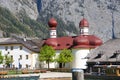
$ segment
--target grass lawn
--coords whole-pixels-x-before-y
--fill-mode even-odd
[[[20,70],[9,70],[8,73],[8,75],[18,74],[22,74],[22,71]]]

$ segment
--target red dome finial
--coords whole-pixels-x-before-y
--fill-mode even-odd
[[[53,18],[51,18],[48,23],[49,27],[54,28],[56,28],[57,24],[57,21]]]
[[[88,21],[84,18],[80,21],[79,26],[80,27],[89,27],[89,25]]]

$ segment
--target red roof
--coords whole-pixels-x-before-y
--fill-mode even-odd
[[[45,45],[46,44],[53,47],[54,48],[58,45],[57,40],[57,38],[49,38],[45,41]]]
[[[100,39],[93,35],[79,35],[81,36],[73,37],[62,37],[54,38],[50,38],[45,41],[45,45],[46,44],[53,47],[55,50],[59,50],[73,48],[96,48],[94,47],[99,46],[103,43],[102,42]]]
[[[80,21],[79,26],[80,27],[89,27],[89,25],[88,21],[84,18]]]
[[[59,38],[50,38],[46,40],[46,43],[45,44],[49,45],[49,46],[53,46],[53,48],[57,50],[65,49],[65,48],[67,49],[70,48],[73,45],[73,38],[72,37],[59,37]],[[53,39],[51,40],[51,39]],[[52,41],[52,40],[54,40]]]
[[[100,46],[102,44],[102,40],[93,35],[81,35],[79,36],[74,39],[74,44],[75,42],[74,48],[95,48],[96,46]]]

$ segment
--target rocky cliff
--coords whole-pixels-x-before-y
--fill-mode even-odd
[[[93,34],[99,37],[104,41],[106,41],[114,37],[115,35],[115,38],[120,38],[120,4],[120,0],[0,0],[0,5],[7,8],[16,15],[22,11],[26,12],[29,17],[35,20],[39,17],[37,16],[44,18],[47,18],[53,16],[57,17],[56,16],[60,19],[62,19],[65,24],[67,24],[74,23],[76,28],[78,29],[78,33],[79,31],[79,23],[82,18],[84,13],[84,17],[89,21],[89,30],[90,34]],[[63,27],[65,26],[60,26]],[[67,27],[70,28],[72,27]],[[68,31],[71,32],[73,31]],[[75,34],[78,35],[80,34]]]
[[[0,6],[4,7],[10,10],[14,15],[19,16],[18,14],[21,13],[25,13],[32,19],[36,20],[38,16],[38,12],[37,7],[36,0],[0,0]]]
[[[46,12],[45,13],[44,16],[48,15],[48,13],[50,14],[59,16],[66,24],[70,22],[74,22],[76,27],[78,28],[79,27],[79,23],[80,21],[83,17],[82,15],[84,14],[84,16],[89,22],[90,26],[90,34],[92,34],[96,35],[102,39],[103,41],[107,41],[107,40],[112,38],[115,33],[115,37],[118,38],[120,37],[120,25],[119,27],[120,23],[120,0],[58,0],[60,1],[56,0],[41,0],[42,2],[42,11]]]

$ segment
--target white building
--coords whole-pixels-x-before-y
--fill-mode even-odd
[[[87,68],[86,63],[87,59],[86,57],[90,52],[90,50],[96,48],[96,47],[101,45],[102,43],[101,39],[100,39],[97,37],[93,35],[89,35],[89,25],[88,21],[84,18],[80,21],[79,25],[80,29],[80,35],[78,36],[71,36],[61,37],[57,37],[56,29],[57,23],[57,21],[53,18],[51,18],[48,23],[48,24],[50,27],[50,38],[48,38],[45,42],[45,44],[51,46],[56,50],[56,54],[60,55],[58,54],[62,51],[60,50],[67,49],[71,49],[74,56],[74,60],[73,60],[72,64],[66,65],[66,67],[72,68],[76,68],[85,69]],[[54,67],[52,64],[51,67],[55,68],[56,66],[54,63]],[[58,64],[57,67],[59,67]]]
[[[87,58],[85,57],[89,54],[90,50],[96,48],[96,47],[101,45],[102,43],[101,39],[100,39],[93,35],[89,35],[89,26],[88,21],[84,18],[80,21],[79,25],[80,29],[80,35],[78,36],[71,36],[57,37],[57,33],[56,29],[57,25],[57,21],[53,18],[51,18],[48,23],[48,24],[50,28],[50,38],[46,39],[47,40],[33,39],[29,39],[23,38],[25,39],[17,38],[1,38],[0,41],[0,51],[2,51],[2,55],[4,55],[8,54],[14,60],[11,66],[11,67],[22,68],[31,68],[29,69],[39,68],[40,66],[44,68],[47,68],[47,66],[44,62],[44,64],[39,63],[41,64],[39,66],[38,62],[38,53],[40,52],[40,48],[44,45],[48,45],[53,47],[56,51],[56,55],[58,56],[60,54],[61,50],[66,49],[71,49],[74,56],[74,60],[70,63],[66,64],[66,66],[64,67],[75,68],[85,69],[87,68],[86,64]],[[62,65],[55,62],[50,64],[50,68],[57,68],[61,66]],[[4,64],[1,64],[0,67],[3,67]]]
[[[3,56],[7,55],[11,57],[13,59],[13,63],[11,63],[10,67],[21,68],[29,68],[31,69],[36,68],[38,67],[37,62],[37,58],[39,51],[40,53],[40,49],[41,43],[42,43],[40,39],[32,39],[32,40],[17,38],[1,38],[0,41],[0,51],[1,51]],[[2,67],[6,64],[2,63],[4,64],[0,64],[0,67]],[[37,46],[38,45],[40,46]]]

